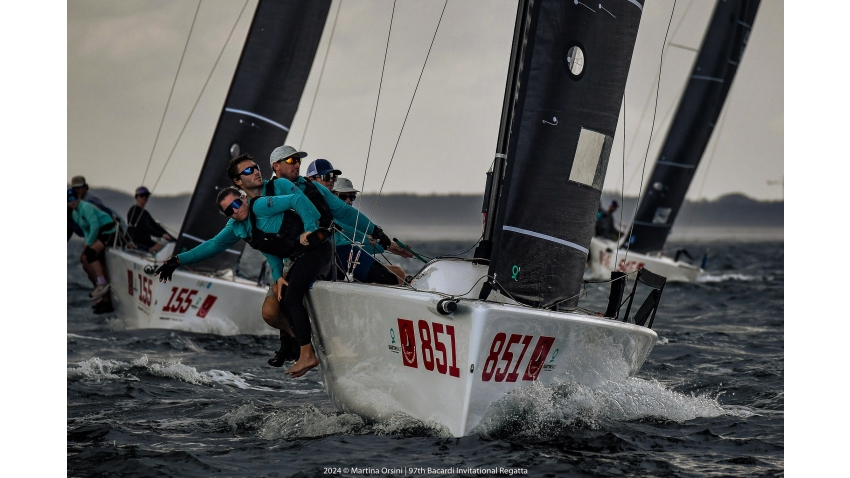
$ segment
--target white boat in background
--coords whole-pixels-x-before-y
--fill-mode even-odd
[[[591,243],[587,278],[607,280],[612,271],[629,272],[645,267],[674,281],[694,282],[705,273],[701,267],[679,260],[679,251],[673,259],[662,254],[668,237],[719,118],[745,49],[759,5],[759,0],[738,0],[717,2],[676,112],[637,210],[631,228],[619,250],[614,242],[596,236]]]
[[[215,236],[226,224],[227,218],[215,209],[215,196],[221,188],[233,185],[226,173],[228,160],[244,152],[255,157],[261,169],[268,168],[266,159],[274,148],[284,143],[306,83],[330,9],[331,0],[317,0],[309,2],[259,0],[247,38],[176,244],[170,244],[158,253],[158,257],[167,258],[174,252],[190,249]],[[158,264],[148,255],[129,250],[109,249],[105,258],[110,278],[113,307],[126,328],[163,328],[224,335],[249,334],[262,335],[279,333],[262,321],[261,306],[267,291],[263,272],[258,280],[247,279],[236,273],[245,244],[241,240],[219,256],[176,270],[171,281],[163,285],[153,273]]]
[[[618,248],[616,242],[596,236],[591,239],[588,266],[585,277],[589,279],[606,280],[610,277],[612,271],[633,273],[643,268],[647,268],[653,272],[666,277],[668,281],[677,282],[696,282],[705,272],[701,267],[659,254],[644,254],[628,251],[624,248]]]
[[[259,306],[265,298],[267,287],[234,275],[231,269],[219,276],[196,273],[182,269],[177,270],[169,283],[161,283],[153,273],[158,264],[149,255],[109,248],[106,261],[111,282],[113,306],[122,324],[128,328],[148,328],[175,329],[193,332],[225,335],[252,334],[256,335],[277,334],[276,330],[267,326],[260,316]],[[169,251],[164,248],[161,256],[168,257]]]

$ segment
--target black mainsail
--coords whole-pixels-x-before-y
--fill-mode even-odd
[[[211,238],[223,228],[228,219],[215,210],[215,198],[219,189],[233,184],[226,174],[226,167],[229,160],[239,154],[248,153],[255,157],[257,164],[269,174],[267,157],[274,148],[284,143],[294,117],[314,59],[332,0],[259,0],[248,35],[182,227],[175,251],[188,250]],[[239,259],[244,243],[240,241],[229,252],[193,265],[193,270],[212,271],[233,268]]]
[[[717,3],[687,85],[634,219],[630,250],[639,253],[658,252],[662,250],[679,211],[722,109],[743,54],[759,4],[759,0],[724,0]]]
[[[508,102],[513,103],[509,118],[503,118],[497,157],[487,195],[490,199],[484,240],[475,257],[490,260],[489,274],[493,279],[492,285],[520,302],[539,307],[560,306],[570,308],[576,305],[612,144],[643,7],[643,1],[623,0],[592,2],[549,0],[521,1],[517,23],[523,31],[515,40],[513,57],[509,71]],[[499,170],[504,158],[504,176]]]

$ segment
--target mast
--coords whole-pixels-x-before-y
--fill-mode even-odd
[[[521,71],[522,63],[520,59],[523,41],[527,36],[528,24],[527,20],[529,0],[520,0],[518,5],[511,56],[509,65],[496,151],[492,168],[487,174],[487,182],[482,209],[484,216],[484,226],[481,243],[475,249],[474,256],[476,260],[482,259],[489,260],[492,252],[492,242],[495,225],[497,203],[504,177],[504,171],[507,155],[511,125],[514,119],[514,110],[519,85],[517,79]]]
[[[747,43],[752,26],[759,4],[759,0],[724,0],[717,3],[687,85],[643,196],[633,222],[630,250],[639,253],[659,252],[663,249],[670,231],[686,196],[687,191],[719,117]]]
[[[570,308],[576,306],[598,206],[643,6],[639,0],[605,0],[591,3],[554,0],[532,0],[527,2],[521,43],[516,69],[514,104],[508,134],[504,179],[500,188],[491,187],[491,200],[495,195],[496,211],[490,209],[488,216],[494,215],[489,273],[492,286],[522,303],[544,308],[557,304]]]
[[[218,212],[214,203],[219,190],[232,184],[226,173],[226,166],[231,158],[243,153],[251,154],[266,176],[270,174],[268,156],[274,148],[284,143],[295,114],[311,68],[331,4],[331,0],[260,0],[254,14],[251,26],[182,226],[175,251],[189,250],[216,235],[226,224],[227,218]],[[212,271],[234,268],[244,247],[244,242],[239,242],[226,253],[193,265],[193,270]]]

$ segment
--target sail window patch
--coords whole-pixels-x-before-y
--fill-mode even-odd
[[[568,180],[586,185],[601,191],[613,140],[612,137],[588,129],[582,128],[579,137],[570,175]]]
[[[666,224],[669,218],[673,208],[665,207],[661,207],[656,209],[652,222],[655,224]]]
[[[581,47],[577,45],[571,47],[568,51],[567,61],[569,73],[574,77],[578,77],[583,73],[585,61],[584,53]]]

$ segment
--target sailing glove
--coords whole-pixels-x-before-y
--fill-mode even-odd
[[[384,249],[388,249],[392,243],[390,239],[383,231],[380,227],[376,225],[373,230],[373,232],[371,235]]]
[[[159,282],[167,282],[172,279],[172,275],[175,270],[180,266],[178,258],[175,256],[165,261],[159,268],[154,271],[154,275],[159,275]]]

